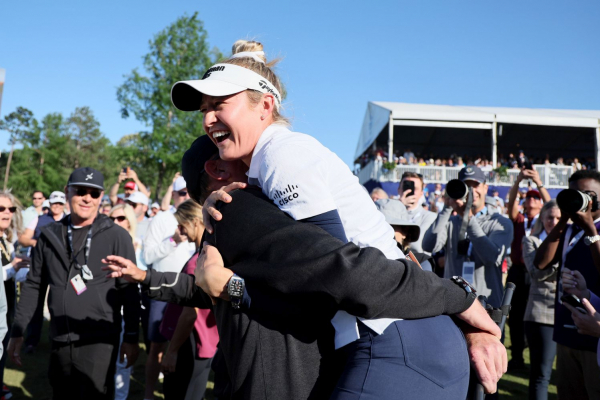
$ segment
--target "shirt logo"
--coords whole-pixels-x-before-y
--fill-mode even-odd
[[[91,174],[86,175],[86,179],[85,179],[86,181],[89,180],[93,179],[93,173],[89,173]]]
[[[292,185],[288,184],[284,191],[275,190],[275,194],[273,197],[273,201],[277,203],[281,206],[287,204],[292,201],[298,198],[299,194],[295,191],[298,189],[298,185]]]

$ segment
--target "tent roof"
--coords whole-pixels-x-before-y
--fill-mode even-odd
[[[400,120],[442,121],[479,122],[492,122],[528,125],[563,126],[572,127],[595,128],[600,127],[600,110],[535,109],[531,108],[483,107],[420,104],[387,102],[369,102],[355,155],[355,160],[372,144],[385,126],[389,123],[389,119]]]

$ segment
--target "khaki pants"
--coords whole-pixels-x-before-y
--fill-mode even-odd
[[[577,350],[563,345],[557,344],[557,369],[556,374],[558,397],[561,400],[584,400],[588,399],[593,400],[597,399],[600,400],[600,369],[598,365],[596,352],[581,350]]]

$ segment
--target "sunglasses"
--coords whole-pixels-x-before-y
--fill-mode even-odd
[[[88,194],[94,199],[96,199],[100,197],[101,193],[99,190],[80,188],[79,188],[75,190],[76,195],[82,197]]]
[[[183,197],[187,196],[188,192],[186,191],[180,191],[178,192],[177,192],[179,196]]]
[[[533,199],[540,200],[540,198],[536,196],[526,196],[526,199]]]
[[[131,201],[126,201],[126,204],[130,205],[131,207],[135,208],[139,205],[142,205],[138,203],[129,202]]]
[[[115,221],[122,222],[127,218],[124,216],[119,216],[115,217],[110,217],[113,221],[113,222]]]
[[[17,210],[17,206],[9,207],[0,206],[0,212],[5,212],[3,211],[7,210],[11,213],[15,213]]]

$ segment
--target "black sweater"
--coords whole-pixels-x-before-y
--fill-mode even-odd
[[[230,303],[218,300],[214,310],[221,339],[221,346],[233,387],[233,398],[284,398],[289,399],[328,398],[340,369],[327,364],[336,362],[330,357],[334,347],[330,320],[340,308],[354,315],[367,318],[421,318],[464,311],[474,302],[464,291],[453,283],[421,269],[413,262],[387,260],[379,250],[371,248],[361,249],[351,243],[345,245],[316,226],[296,222],[278,209],[255,188],[231,192],[233,202],[219,206],[224,218],[215,225],[214,235],[206,235],[206,240],[218,248],[227,266],[246,280],[252,300],[251,308],[242,312],[233,310]],[[211,301],[194,283],[194,278],[189,275],[148,271],[145,283],[150,297],[194,307],[211,308]]]
[[[31,267],[21,292],[11,336],[16,337],[22,336],[37,307],[39,300],[45,296],[48,287],[50,288],[48,303],[51,315],[50,334],[52,341],[68,342],[80,340],[111,343],[118,342],[121,329],[121,306],[124,306],[125,331],[124,342],[137,343],[139,331],[140,301],[137,285],[129,283],[122,279],[107,279],[101,260],[109,255],[118,255],[129,259],[135,263],[136,259],[131,236],[122,228],[116,225],[106,215],[98,214],[92,225],[92,238],[88,265],[95,278],[86,282],[87,290],[78,296],[69,281],[79,272],[72,263],[67,249],[66,232],[70,217],[44,227],[33,251]],[[78,253],[84,250],[75,248]]]

